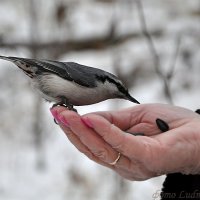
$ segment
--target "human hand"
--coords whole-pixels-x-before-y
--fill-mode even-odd
[[[90,113],[82,116],[63,107],[56,107],[51,110],[54,117],[58,122],[70,141],[74,144],[77,149],[96,162],[112,169],[125,178],[131,180],[145,180],[149,178],[168,173],[172,173],[179,172],[187,174],[191,173],[194,174],[200,172],[200,161],[199,157],[200,153],[200,116],[192,111],[183,108],[161,104],[142,104],[137,106],[119,111],[102,112]],[[162,134],[155,122],[158,117],[168,123],[170,130]],[[109,165],[118,157],[118,152],[122,154],[116,165]],[[145,136],[134,136],[127,133],[144,133]]]

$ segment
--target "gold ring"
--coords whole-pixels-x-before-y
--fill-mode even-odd
[[[112,162],[108,164],[112,165],[115,165],[119,160],[121,156],[121,152],[120,154],[119,152],[117,158]]]

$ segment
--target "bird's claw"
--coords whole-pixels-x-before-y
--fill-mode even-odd
[[[74,105],[69,105],[58,103],[54,103],[56,104],[53,104],[52,108],[53,108],[57,106],[61,106],[67,108],[72,111],[77,112],[77,110],[72,106]]]
[[[58,125],[60,124],[57,122],[55,118],[54,117],[54,122],[57,126]]]
[[[77,113],[77,110],[72,106],[74,105],[62,103],[56,103],[52,105],[52,109],[53,108],[57,106],[60,106],[68,108],[68,109]],[[59,124],[54,117],[54,122],[56,125],[60,125]]]

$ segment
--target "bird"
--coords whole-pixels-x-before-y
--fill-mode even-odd
[[[83,65],[73,62],[62,62],[50,60],[36,59],[25,58],[17,57],[9,57],[0,55],[0,59],[12,62],[22,70],[31,80],[31,85],[38,91],[42,98],[49,102],[54,102],[53,107],[58,105],[67,107],[70,110],[76,111],[73,106],[80,106],[93,104],[109,99],[119,98],[128,100],[137,104],[140,104],[136,99],[131,96],[128,90],[122,82],[118,77],[106,71],[100,69],[87,66]]]

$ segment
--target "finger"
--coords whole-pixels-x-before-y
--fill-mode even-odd
[[[105,141],[90,128],[89,128],[82,122],[81,118],[77,113],[70,111],[65,111],[65,110],[58,114],[60,115],[60,116],[65,118],[68,122],[70,130],[77,136],[80,140],[92,153],[93,154],[101,160],[106,163],[110,163],[114,161],[116,158],[118,154],[118,152],[117,152],[110,147]]]
[[[99,159],[94,155],[90,151],[80,140],[70,129],[61,124],[60,125],[61,129],[63,130],[69,140],[79,151],[85,155],[90,159],[99,164],[103,166],[109,167],[109,168],[113,169],[114,166],[108,164],[104,162]]]
[[[115,167],[113,166],[101,161],[101,160],[91,153],[90,151],[81,141],[69,128],[64,125],[65,124],[60,123],[59,125],[66,135],[69,140],[80,152],[84,154],[90,159],[96,162],[97,163],[110,168],[112,169]],[[57,106],[57,107],[51,109],[51,112],[54,113],[54,114],[57,118],[59,114],[64,111],[68,111],[69,110],[65,107],[61,106]]]
[[[130,160],[127,159],[122,155],[116,164],[117,165],[111,165],[106,163],[102,161],[97,157],[91,153],[89,149],[83,144],[82,143],[78,137],[74,134],[69,129],[62,125],[60,125],[60,126],[65,133],[67,132],[67,134],[66,134],[69,140],[77,149],[88,157],[88,158],[101,165],[109,168],[117,172],[121,176],[130,180],[139,180],[141,179],[136,177],[138,177],[138,173],[134,173],[136,174],[132,175],[133,171],[135,172],[139,170],[134,170],[134,169],[132,166],[130,170],[128,167],[134,162],[130,163]],[[135,169],[137,165],[135,163],[134,165]]]
[[[142,134],[146,136],[151,136],[159,134],[163,132],[158,126],[156,122],[157,118],[152,117],[148,119],[142,120],[143,111],[139,113],[134,110],[138,110],[138,106],[137,108],[126,109],[121,111],[102,112],[90,113],[93,114],[99,115],[101,116],[108,120],[111,123],[115,125],[126,132],[134,134],[136,133],[140,133],[142,136]]]
[[[82,143],[78,137],[72,132],[69,129],[62,125],[60,125],[64,132],[68,133],[66,134],[71,143],[81,152],[87,156],[90,159],[103,166],[105,166],[115,171],[123,177],[128,179],[131,180],[144,180],[148,178],[152,177],[152,173],[151,173],[145,169],[142,168],[145,168],[136,162],[128,160],[124,155],[121,155],[121,156],[117,163],[113,166],[100,160],[99,158],[92,154],[88,148],[83,144]]]
[[[101,165],[106,166],[113,169],[114,167],[117,170],[123,168],[125,168],[125,166],[130,166],[130,160],[126,158],[122,155],[115,166],[113,166],[107,163],[101,161],[99,158],[92,154],[92,153],[88,147],[84,145],[77,135],[72,132],[71,129],[70,129],[65,126],[61,124],[60,125],[61,129],[63,130],[70,141],[80,152],[84,153],[87,157]],[[111,160],[114,161],[115,159]]]
[[[70,129],[61,124],[59,124],[61,128],[64,132],[69,140],[79,151],[83,153],[89,157],[92,157],[91,152],[89,150],[80,140]]]
[[[117,151],[120,152],[127,157],[132,159],[139,160],[139,161],[144,160],[147,155],[147,154],[150,150],[149,151],[150,146],[155,144],[157,142],[152,138],[141,136],[139,137],[133,136],[122,131],[119,128],[112,124],[104,118],[98,115],[90,114],[86,114],[88,115],[83,116],[83,118],[90,122],[91,126],[94,130],[97,133],[109,144]]]
[[[136,124],[140,122],[142,117],[142,112],[140,112],[141,106],[142,105],[139,105],[129,108],[117,111],[106,111],[90,113],[93,114],[98,115],[104,118],[110,122],[110,123],[115,125],[121,129],[122,130],[126,130],[131,126]]]
[[[119,170],[122,171],[122,168],[124,170],[125,166],[129,166],[131,165],[130,160],[126,158],[122,155],[121,156],[117,163],[113,166],[109,164],[104,162],[97,157],[93,154],[90,151],[81,141],[78,136],[77,136],[68,128],[61,124],[60,125],[61,129],[63,130],[69,140],[80,152],[84,154],[90,159],[96,162],[97,163],[102,165],[108,167],[117,171]]]
[[[122,155],[116,164],[116,165],[113,166],[102,161],[97,157],[91,153],[89,149],[83,144],[82,143],[78,137],[74,134],[69,129],[62,125],[59,125],[66,134],[69,140],[78,150],[84,154],[90,159],[99,164],[103,166],[105,166],[117,172],[121,176],[130,180],[142,180],[141,171],[141,167],[137,167],[140,166],[135,162],[130,162],[130,160],[126,158]],[[134,170],[134,175],[133,173]]]
[[[159,130],[156,124],[157,123],[144,122],[142,122],[138,124],[134,126],[133,126],[127,130],[126,131],[126,132],[131,133],[143,133],[143,135],[147,136],[151,136],[156,135],[161,133],[160,128]]]
[[[147,136],[150,136],[155,135],[161,133],[160,129],[157,128],[156,122],[154,123],[151,122],[152,119],[148,120],[150,121],[146,120],[145,122],[140,122],[141,118],[141,113],[133,110],[138,110],[139,109],[134,107],[132,108],[130,108],[119,111],[115,111],[105,112],[106,111],[100,112],[95,112],[91,114],[94,114],[99,115],[103,117],[109,121],[111,123],[115,125],[121,129],[129,133],[142,133]],[[56,114],[65,110],[69,110],[68,109],[62,106],[58,106],[50,110],[56,113]],[[134,121],[132,119],[133,117]]]
[[[69,109],[63,106],[58,106],[50,108],[50,112],[51,112],[54,118],[57,118],[58,114],[59,113],[65,110],[67,110]]]

